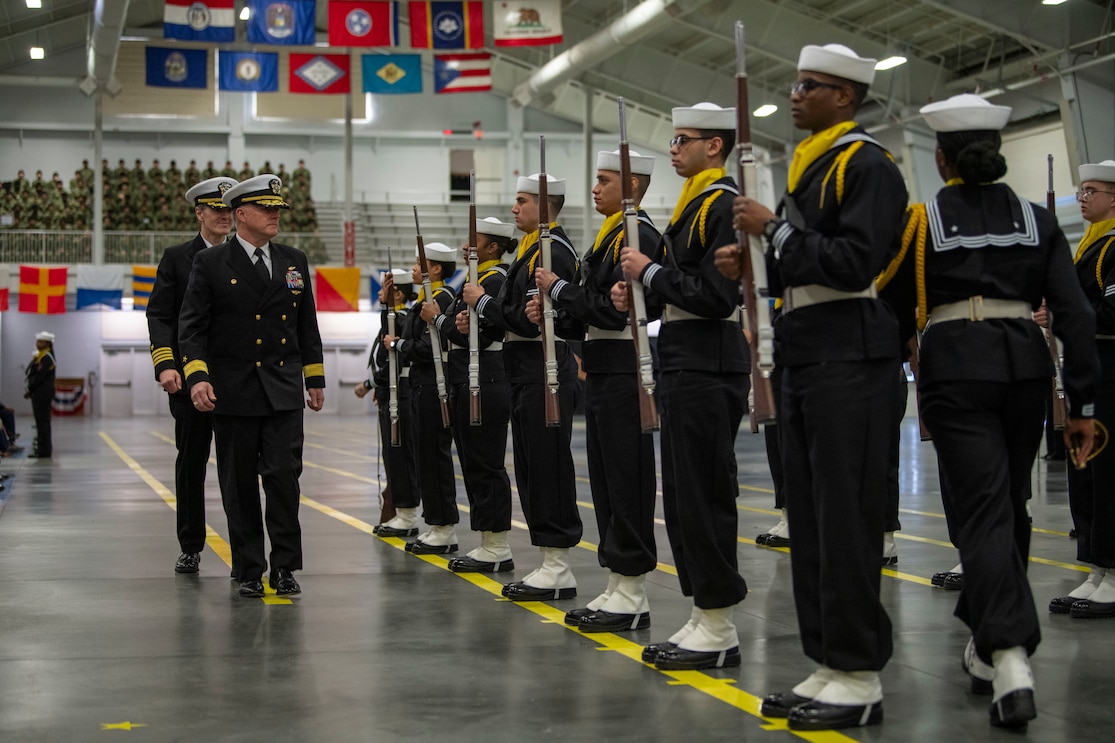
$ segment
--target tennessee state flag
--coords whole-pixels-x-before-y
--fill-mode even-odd
[[[67,281],[67,267],[53,268],[21,265],[20,269],[19,312],[42,314],[65,314],[65,297]]]
[[[315,290],[316,311],[335,312],[354,312],[358,310],[360,283],[360,269],[353,267],[318,267],[316,271]]]
[[[340,94],[349,93],[351,88],[350,59],[349,54],[313,54],[291,53],[289,57],[289,76],[288,89],[290,93],[307,93]]]
[[[397,3],[378,0],[332,0],[328,7],[328,41],[330,46],[349,47],[392,47],[398,45],[398,30]]]
[[[453,2],[441,1],[408,2],[411,34],[411,46],[416,49],[423,48],[448,49],[481,48],[485,46],[483,17],[484,3],[476,1]]]

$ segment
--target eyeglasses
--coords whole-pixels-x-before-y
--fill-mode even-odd
[[[692,137],[684,135],[677,135],[669,140],[669,148],[682,147],[691,141],[702,140],[710,140],[715,137]]]
[[[1076,197],[1079,202],[1084,202],[1091,198],[1095,193],[1102,193],[1115,195],[1115,192],[1111,191],[1102,190],[1091,188],[1081,190],[1076,193]]]
[[[802,94],[806,95],[819,88],[841,89],[842,85],[826,83],[810,78],[804,78],[793,83],[790,88],[790,94],[795,95]]]

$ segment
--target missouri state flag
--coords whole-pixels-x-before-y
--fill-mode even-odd
[[[314,296],[317,312],[354,312],[358,310],[360,282],[360,269],[353,267],[316,267]]]
[[[145,50],[146,56],[146,85],[152,87],[207,88],[208,84],[207,68],[208,64],[208,51],[204,49],[187,49],[152,47],[148,46]]]
[[[250,13],[247,29],[248,42],[255,44],[312,46],[315,40],[315,18],[316,10],[314,0],[246,0]]]
[[[235,15],[234,0],[166,0],[164,11],[164,37],[190,41],[215,42],[231,42],[235,40]]]
[[[329,46],[352,47],[392,47],[398,45],[398,30],[397,3],[378,0],[333,0],[329,3],[328,38]]]
[[[435,55],[434,59],[435,65],[434,75],[435,93],[479,92],[491,90],[490,54],[486,53]]]
[[[20,265],[19,312],[42,314],[65,314],[65,299],[68,269],[64,267],[47,267]]]
[[[481,48],[485,46],[483,19],[485,3],[476,1],[456,2],[408,2],[411,36],[411,47],[416,48],[450,49]]]
[[[104,265],[78,264],[77,269],[77,284],[76,309],[121,309],[124,283],[123,265]]]
[[[134,304],[132,309],[146,312],[151,293],[154,287],[157,273],[157,266],[151,265],[132,265],[132,272],[133,279],[132,286]]]
[[[340,94],[349,93],[351,88],[350,59],[349,54],[309,54],[291,53],[288,60],[289,68],[289,78],[288,89],[290,93],[305,93]]]
[[[367,54],[362,56],[362,76],[364,92],[376,94],[410,94],[422,92],[421,56],[417,54],[404,54],[382,55]]]
[[[277,92],[279,88],[278,79],[278,52],[249,52],[218,50],[219,70],[219,86],[221,90],[245,92]]]

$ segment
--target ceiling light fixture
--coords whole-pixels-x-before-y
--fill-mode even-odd
[[[41,0],[26,0],[26,4],[27,8],[32,9],[41,9],[42,5]]]
[[[1068,0],[1042,0],[1042,4],[1049,6],[1054,6],[1062,4]]]
[[[40,60],[44,59],[45,54],[44,47],[34,46],[30,48],[30,58],[33,60]]]
[[[247,21],[250,16],[250,7],[246,6],[242,8],[242,9],[239,15],[240,20]]]
[[[773,104],[764,104],[753,111],[753,115],[758,118],[762,118],[770,116],[778,110],[777,106]]]
[[[908,61],[905,56],[893,55],[885,58],[877,62],[874,69],[878,71],[888,70],[903,65]]]

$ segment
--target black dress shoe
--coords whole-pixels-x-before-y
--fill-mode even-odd
[[[964,586],[964,578],[963,573],[944,571],[942,572],[934,573],[931,579],[932,586],[943,588],[945,590],[961,590]]]
[[[269,584],[276,592],[278,596],[296,595],[301,593],[300,586],[293,576],[291,570],[284,567],[277,568],[269,580]]]
[[[1089,600],[1077,600],[1072,604],[1069,612],[1071,617],[1076,618],[1108,618],[1115,617],[1115,602],[1107,603],[1102,603]]]
[[[1068,533],[1069,538],[1072,539],[1076,539],[1077,537],[1077,530],[1073,527]]]
[[[419,532],[418,528],[401,529],[390,527],[385,524],[379,524],[373,528],[373,534],[377,536],[386,537],[404,537],[417,536]]]
[[[836,730],[882,723],[883,717],[882,701],[865,705],[836,705],[813,700],[794,707],[788,715],[788,727],[793,730]]]
[[[1070,614],[1071,607],[1075,603],[1083,599],[1076,598],[1069,596],[1063,596],[1057,597],[1051,600],[1048,607],[1048,612],[1055,614]]]
[[[644,647],[641,656],[643,662],[648,663],[654,663],[659,654],[664,651],[674,649],[678,647],[676,643],[667,641],[665,642],[651,644]]]
[[[1025,688],[1016,690],[1005,695],[996,702],[992,703],[989,711],[991,725],[998,727],[1015,728],[1025,726],[1028,722],[1036,717],[1036,711],[1032,689]]]
[[[513,601],[532,601],[559,600],[575,598],[577,594],[576,588],[539,588],[520,582],[506,584],[502,592],[505,597]]]
[[[777,535],[768,534],[760,534],[756,540],[756,544],[763,546],[774,548],[786,548],[790,547],[790,539]]]
[[[644,612],[631,614],[623,613],[616,613],[599,610],[581,618],[578,627],[582,633],[615,632],[642,630],[650,627],[650,612]]]
[[[405,551],[415,555],[438,554],[447,554],[457,552],[459,548],[458,544],[440,545],[430,545],[418,540],[406,544]]]
[[[514,570],[514,563],[511,559],[494,562],[482,561],[466,556],[450,560],[448,566],[450,571],[461,573],[491,573],[508,572]]]
[[[239,593],[240,597],[257,598],[264,596],[264,587],[261,579],[243,581],[240,584]]]
[[[718,651],[695,651],[676,647],[660,650],[654,660],[654,665],[661,670],[696,670],[727,667],[738,667],[741,663],[741,657],[739,647],[737,646],[726,650]]]
[[[200,553],[182,553],[177,560],[174,569],[176,573],[199,573]]]
[[[790,691],[765,696],[761,705],[761,714],[766,717],[773,718],[787,718],[791,710],[799,705],[811,702],[811,698],[802,696]]]
[[[52,458],[52,454],[48,452],[39,452],[38,450],[34,450],[28,454],[28,458]]]
[[[581,619],[594,613],[595,611],[586,607],[571,610],[566,613],[564,617],[564,624],[568,626],[578,626]]]

